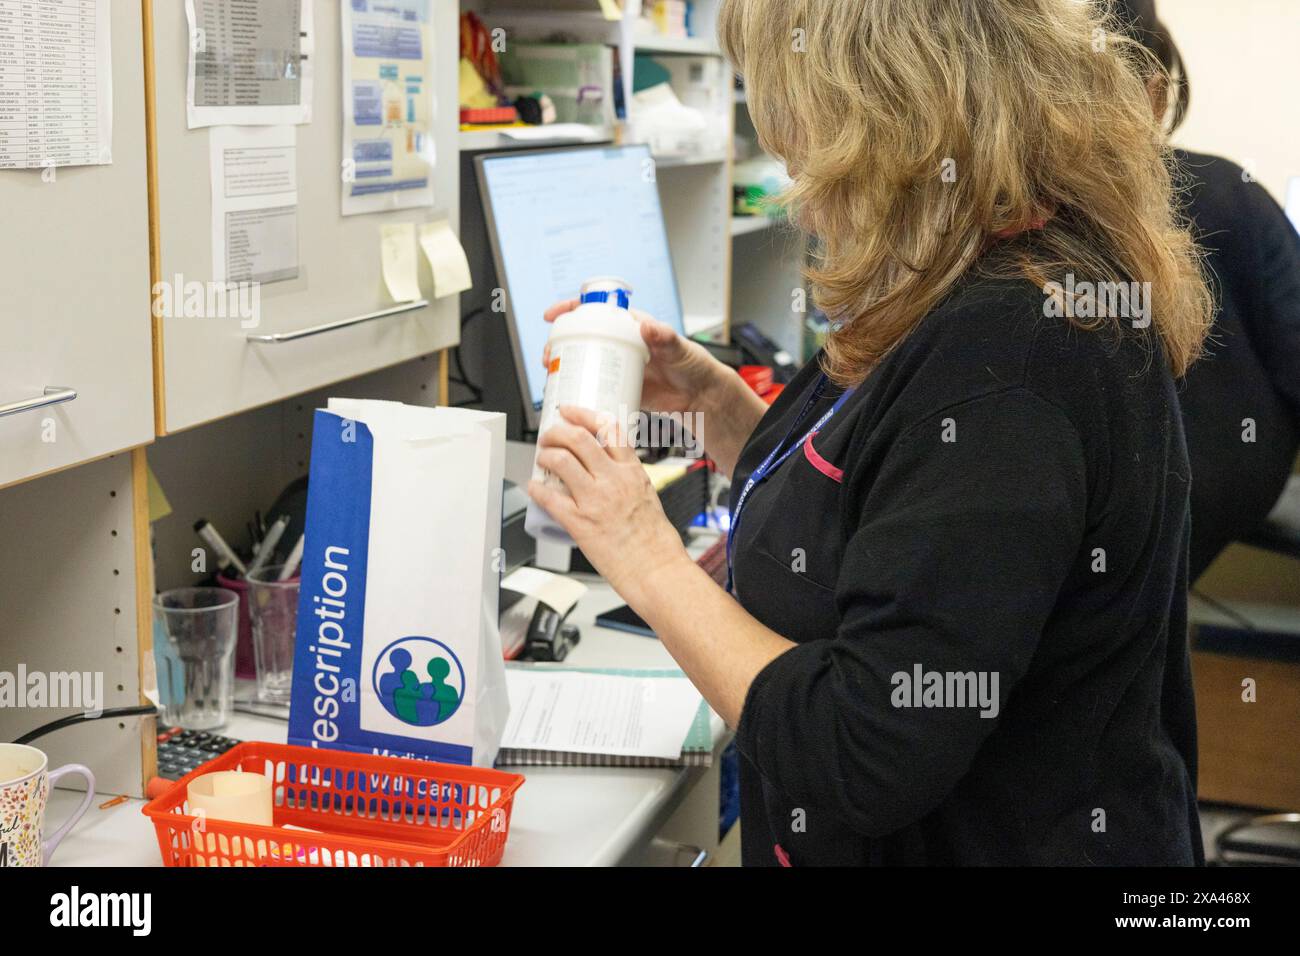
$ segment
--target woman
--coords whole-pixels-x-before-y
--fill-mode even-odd
[[[1218,157],[1176,150],[1185,178],[1184,201],[1215,283],[1219,306],[1206,357],[1190,372],[1180,393],[1192,471],[1192,531],[1189,581],[1195,582],[1231,542],[1248,536],[1262,524],[1282,493],[1300,450],[1300,236],[1267,191],[1236,164]],[[1119,0],[1119,15],[1162,67],[1150,71],[1149,87],[1158,118],[1174,133],[1185,118],[1190,100],[1189,78],[1168,28],[1158,20],[1154,0]]]
[[[1197,356],[1212,308],[1189,235],[1177,226],[1164,152],[1136,66],[1137,44],[1118,36],[1098,49],[1094,8],[1067,0],[723,0],[719,29],[729,56],[746,77],[750,107],[764,146],[791,168],[790,215],[821,244],[811,276],[821,306],[838,322],[824,355],[801,373],[769,412],[734,375],[657,323],[643,323],[653,357],[644,400],[654,410],[702,412],[706,449],[733,479],[733,600],[689,560],[626,440],[579,410],[542,437],[542,465],[563,479],[571,498],[535,483],[529,491],[568,530],[594,565],[647,621],[711,705],[738,732],[745,864],[1188,864],[1201,861],[1195,799],[1195,726],[1184,634],[1188,474],[1174,382]]]

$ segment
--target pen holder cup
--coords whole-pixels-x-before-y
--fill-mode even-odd
[[[249,597],[249,585],[243,578],[233,579],[219,573],[215,577],[219,586],[235,592],[239,596],[238,625],[235,658],[235,676],[239,678],[252,679],[256,678],[256,662],[252,630]]]

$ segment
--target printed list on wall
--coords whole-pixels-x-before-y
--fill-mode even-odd
[[[109,0],[0,0],[0,169],[24,169],[111,164],[113,99]]]
[[[185,0],[190,43],[187,89],[187,121],[190,129],[220,125],[248,125],[307,124],[312,120],[314,29],[312,4],[297,0]]]

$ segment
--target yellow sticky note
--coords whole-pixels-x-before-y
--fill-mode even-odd
[[[621,21],[623,16],[619,0],[598,0],[600,6],[605,19],[609,21]]]
[[[172,508],[152,468],[147,468],[147,488],[149,515],[150,524],[172,514]]]
[[[419,282],[418,261],[415,242],[415,223],[402,223],[383,225],[382,230],[382,256],[384,281],[392,298],[399,303],[413,302],[421,298]]]
[[[466,254],[447,219],[421,224],[419,232],[420,244],[434,276],[435,296],[441,298],[466,291],[474,287]]]

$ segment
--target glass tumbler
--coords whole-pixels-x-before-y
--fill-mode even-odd
[[[234,659],[238,622],[238,595],[230,590],[206,587],[178,589],[157,594],[153,602],[156,632],[164,634],[174,656],[165,656],[159,661],[168,672],[160,675],[160,681],[176,691],[165,700],[164,717],[168,724],[192,730],[211,730],[224,726],[229,720],[233,707]]]
[[[260,701],[283,704],[290,703],[300,581],[296,578],[285,581],[278,580],[284,568],[280,566],[267,566],[252,573],[247,579],[249,608],[256,665],[257,695]]]

